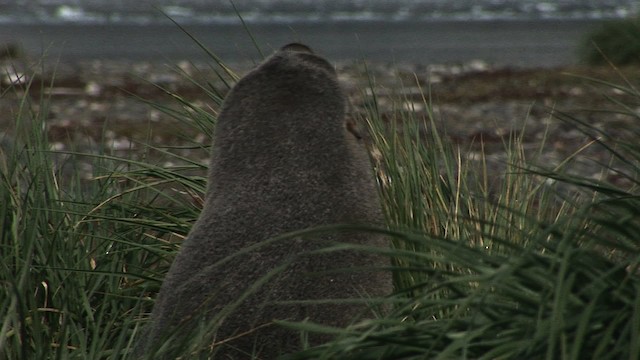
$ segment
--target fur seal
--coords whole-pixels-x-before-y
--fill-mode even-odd
[[[301,349],[301,337],[296,331],[273,324],[273,320],[310,321],[329,326],[344,327],[369,314],[365,303],[313,302],[319,300],[382,297],[393,292],[388,258],[368,252],[349,250],[310,253],[339,242],[381,247],[389,246],[384,236],[368,233],[324,233],[316,237],[305,236],[276,241],[251,251],[245,249],[284,233],[331,224],[353,224],[384,225],[384,219],[370,162],[364,144],[358,133],[348,127],[345,119],[346,99],[333,66],[305,45],[294,43],[283,47],[238,81],[224,101],[215,128],[206,201],[201,215],[183,244],[162,285],[151,316],[151,321],[140,345],[147,353],[158,348],[163,337],[176,335],[195,327],[194,319],[212,318],[253,290],[233,311],[223,316],[211,338],[216,357],[240,359],[247,358],[273,359],[279,355]],[[330,339],[319,335],[309,335],[309,345],[315,345]],[[268,274],[275,275],[257,290],[251,286]],[[217,263],[235,254],[234,258],[222,265]],[[286,263],[280,271],[273,271]]]

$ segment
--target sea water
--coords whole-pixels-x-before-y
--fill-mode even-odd
[[[561,0],[555,1],[507,0],[271,0],[217,1],[193,0],[172,1],[83,0],[0,0],[0,44],[18,44],[31,56],[51,57],[65,61],[91,59],[123,59],[172,62],[183,60],[208,60],[208,54],[190,37],[195,37],[207,49],[214,52],[228,62],[257,60],[287,42],[298,41],[306,43],[334,61],[364,59],[377,62],[426,64],[441,63],[462,63],[477,60],[500,66],[548,67],[576,63],[576,47],[586,34],[605,20],[630,16],[638,12],[637,0]]]

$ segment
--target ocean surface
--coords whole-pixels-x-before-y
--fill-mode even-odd
[[[463,20],[528,19],[574,19],[623,17],[637,14],[640,7],[637,0],[556,0],[552,1],[530,0],[236,0],[232,2],[227,0],[149,0],[141,1],[119,0],[0,0],[0,22],[5,23],[125,23],[148,24],[166,21],[164,13],[181,22],[198,23],[237,23],[238,13],[248,22],[281,23],[343,21],[372,21],[379,20],[394,21],[417,20]]]
[[[378,62],[423,64],[442,63],[462,63],[477,60],[500,66],[541,67],[557,66],[575,63],[577,45],[587,32],[606,20],[625,17],[638,13],[640,4],[637,0],[560,0],[556,1],[510,0],[236,0],[233,7],[229,1],[187,0],[176,1],[78,0],[0,0],[0,48],[6,44],[16,44],[31,56],[45,56],[63,61],[99,59],[129,59],[139,61],[153,61],[206,60],[207,56],[181,28],[171,21],[169,17],[227,62],[252,61],[261,57],[252,40],[252,35],[264,54],[291,41],[303,42],[335,61],[361,59]]]

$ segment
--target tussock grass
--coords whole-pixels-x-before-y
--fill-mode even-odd
[[[604,179],[580,178],[563,171],[536,166],[536,156],[524,151],[521,128],[505,139],[506,169],[501,174],[489,173],[486,157],[469,158],[466,150],[450,142],[433,113],[429,94],[424,95],[425,112],[409,111],[398,105],[391,116],[383,116],[373,85],[361,121],[370,129],[370,141],[389,229],[359,229],[383,232],[392,239],[391,257],[397,294],[385,300],[391,305],[389,313],[342,330],[305,323],[279,323],[308,333],[318,331],[335,334],[336,341],[289,356],[294,359],[555,358],[637,359],[640,355],[640,320],[638,168],[640,150],[635,142],[607,136],[607,132],[571,114],[555,113],[585,132],[612,155],[612,163],[592,164],[627,180],[623,188]],[[139,337],[165,272],[203,204],[206,165],[175,154],[172,148],[145,148],[175,165],[170,166],[111,155],[106,147],[93,154],[51,151],[46,134],[47,98],[31,99],[28,83],[10,90],[24,93],[16,107],[12,141],[4,141],[0,167],[0,359],[129,358],[133,338]],[[216,110],[202,109],[167,90],[182,110],[149,104],[211,136]],[[216,325],[210,322],[187,344],[167,342],[158,352],[177,350],[191,355],[209,352],[206,335]],[[220,104],[224,95],[207,83],[198,83],[214,104]],[[601,84],[640,98],[632,83]],[[212,60],[222,79],[237,78],[218,58]],[[618,103],[620,111],[637,118],[636,104]],[[394,103],[401,104],[405,100],[399,95]],[[90,172],[80,166],[89,161]],[[316,231],[340,231],[340,227]],[[208,149],[194,142],[193,148]]]
[[[71,151],[51,151],[46,134],[47,98],[32,99],[29,94],[32,82],[11,89],[21,95],[14,117],[15,125],[4,144],[1,161],[0,197],[1,260],[0,281],[2,288],[0,295],[0,358],[15,359],[86,358],[96,359],[125,357],[140,326],[139,318],[150,311],[152,304],[148,295],[157,293],[161,280],[178,248],[176,241],[184,237],[199,213],[206,184],[205,178],[191,173],[202,173],[206,166],[174,154],[168,149],[148,147],[145,151],[156,152],[157,164],[111,155],[109,148],[100,147],[96,153],[84,154]],[[195,126],[203,126],[201,111],[186,111],[175,116],[189,117]],[[168,167],[161,165],[167,158],[177,165]],[[212,123],[210,119],[206,126],[210,129]]]

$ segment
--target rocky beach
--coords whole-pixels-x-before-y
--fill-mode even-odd
[[[447,65],[361,63],[356,61],[337,63],[337,70],[357,113],[364,114],[364,107],[375,93],[383,117],[388,124],[400,120],[402,112],[412,111],[415,119],[426,119],[431,112],[442,134],[458,146],[464,156],[472,161],[479,160],[483,151],[490,168],[501,169],[507,162],[504,145],[509,136],[520,135],[531,160],[551,168],[577,153],[569,171],[588,177],[601,177],[602,168],[594,163],[609,163],[611,154],[598,146],[573,123],[560,120],[554,113],[566,113],[620,140],[633,139],[638,130],[639,98],[614,87],[598,84],[590,79],[597,79],[625,87],[638,83],[640,76],[635,68],[590,67],[570,66],[550,68],[495,67],[480,61]],[[181,155],[205,162],[209,137],[195,126],[172,116],[174,110],[179,118],[188,119],[190,110],[183,101],[214,115],[218,106],[205,90],[211,90],[223,96],[231,79],[220,80],[212,64],[183,61],[165,64],[140,61],[93,60],[74,63],[42,64],[38,62],[7,60],[3,63],[0,127],[5,137],[13,138],[12,131],[19,107],[30,106],[34,112],[43,114],[52,150],[87,152],[105,151],[121,156],[143,153],[144,143],[156,147],[170,147]],[[229,66],[239,75],[252,66],[249,62]],[[614,172],[610,172],[609,180],[625,181]],[[620,101],[628,107],[617,105],[612,100]],[[424,106],[427,98],[431,108]]]

